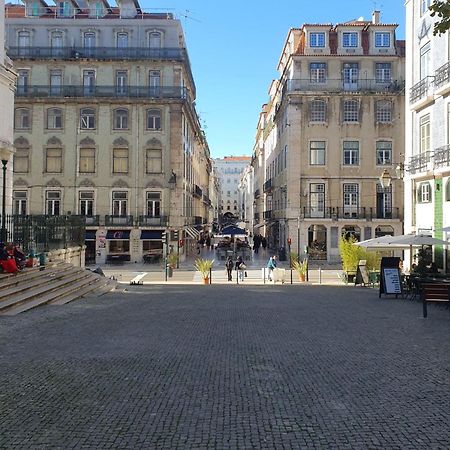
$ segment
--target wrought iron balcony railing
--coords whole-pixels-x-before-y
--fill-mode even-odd
[[[27,86],[18,86],[16,92],[16,97],[39,98],[45,98],[49,97],[58,98],[68,98],[91,97],[93,98],[106,97],[143,98],[165,98],[186,99],[188,96],[186,88],[178,86],[162,86],[158,87],[134,86],[93,86],[71,85],[58,86],[42,85],[29,85]]]
[[[159,227],[164,226],[168,226],[168,217],[166,216],[160,216],[140,215],[142,216],[138,216],[138,226],[142,227],[149,226],[155,226]]]
[[[426,171],[428,166],[432,158],[433,154],[432,152],[428,151],[411,157],[409,161],[409,171],[412,175],[413,174]]]
[[[327,207],[322,208],[312,207],[304,207],[303,210],[303,217],[308,219],[313,218],[324,218],[331,219],[335,208]]]
[[[268,179],[264,184],[263,187],[263,191],[266,192],[270,191],[272,188],[272,179]]]
[[[86,226],[99,226],[100,224],[100,215],[93,215],[91,216],[80,216],[84,218]]]
[[[450,165],[450,144],[435,149],[433,158],[434,162],[434,168],[449,167]]]
[[[311,79],[295,79],[287,80],[283,88],[283,95],[285,92],[306,91],[317,91],[340,92],[344,91],[363,92],[390,92],[394,93],[399,92],[403,89],[405,83],[401,80],[395,80],[391,79],[387,80],[365,79],[348,80],[338,79],[329,79],[325,78],[319,81]]]
[[[381,209],[366,207],[348,207],[345,206],[341,207],[326,207],[322,208],[312,207],[303,207],[303,218],[308,219],[367,219],[369,220],[378,218],[379,219],[400,219],[400,212],[399,208],[389,208]]]
[[[95,47],[91,48],[77,47],[18,47],[14,46],[7,49],[7,54],[12,60],[23,59],[45,59],[68,60],[88,59],[105,60],[162,60],[183,61],[187,60],[187,54],[185,49],[179,48],[155,48],[133,47],[122,48],[112,47]]]
[[[434,80],[435,87],[438,88],[444,85],[449,82],[450,82],[450,61],[445,64],[436,70]]]
[[[410,103],[414,103],[418,101],[427,96],[430,91],[431,91],[433,79],[434,77],[429,76],[424,78],[413,86],[411,87],[410,92]]]
[[[133,226],[133,216],[131,215],[105,215],[105,226]]]

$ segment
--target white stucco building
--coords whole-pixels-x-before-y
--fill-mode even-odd
[[[437,18],[431,17],[429,9],[432,0],[406,0],[406,58],[405,143],[404,173],[405,189],[405,232],[425,233],[440,238],[446,237],[441,228],[450,225],[450,64],[450,52],[449,31],[440,36],[433,36],[433,28]],[[444,267],[446,259],[442,248],[434,247],[434,257],[438,267]]]

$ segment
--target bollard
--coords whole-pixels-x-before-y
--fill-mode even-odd
[[[319,285],[321,285],[321,266],[319,266]]]
[[[210,268],[209,275],[209,283],[211,286],[212,282],[212,268]]]
[[[168,279],[168,275],[167,264],[167,256],[165,259],[165,280],[167,283]]]
[[[263,284],[266,284],[266,269],[264,266],[263,271]]]
[[[237,284],[239,284],[238,271],[238,269],[236,269],[236,280]]]
[[[290,282],[291,286],[293,283],[293,279],[292,268],[291,266],[290,273]]]

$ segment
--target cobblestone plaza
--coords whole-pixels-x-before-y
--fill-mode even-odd
[[[398,299],[379,299],[376,290],[350,287],[310,286],[238,286],[234,285],[165,286],[151,285],[128,287],[127,291],[79,301],[61,307],[46,306],[15,317],[2,318],[0,322],[0,449],[93,448],[136,449],[142,448],[195,449],[305,448],[324,449],[449,449],[450,351],[449,331],[450,318],[447,310],[431,307],[428,319],[421,319],[421,304]]]

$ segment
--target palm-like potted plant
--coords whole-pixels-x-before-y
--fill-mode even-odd
[[[171,253],[167,255],[167,262],[168,276],[171,277],[173,276],[173,271],[177,266],[178,259],[178,255],[175,253]]]
[[[308,268],[308,262],[305,258],[303,261],[295,261],[297,260],[292,261],[292,267],[298,274],[300,282],[301,281],[305,281]]]
[[[202,275],[204,282],[204,284],[209,284],[209,282],[210,272],[213,266],[214,262],[214,260],[205,259],[201,258],[197,258],[199,259],[196,259],[194,265],[197,271],[199,271]]]

